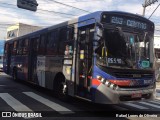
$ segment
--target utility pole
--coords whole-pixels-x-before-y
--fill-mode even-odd
[[[142,16],[145,16],[145,11],[146,7],[151,6],[149,5],[156,3],[154,2],[158,2],[158,0],[144,0],[144,4],[142,4],[143,8],[143,12]]]

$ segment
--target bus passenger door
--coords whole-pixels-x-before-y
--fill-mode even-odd
[[[78,84],[77,89],[77,95],[82,97],[89,98],[90,98],[90,92],[89,94],[91,82],[92,70],[92,62],[93,46],[93,41],[94,31],[93,27],[89,27],[91,28],[86,28],[78,31],[78,43],[77,60],[77,67],[76,65],[77,75],[78,75],[76,81],[77,86]]]
[[[36,67],[37,61],[37,57],[38,45],[39,37],[33,37],[35,38],[31,38],[29,45],[29,58],[28,62],[29,60],[28,64],[29,62],[28,66],[29,64],[28,69],[28,79],[30,82],[37,83],[38,82],[37,78]]]
[[[10,69],[11,63],[11,54],[12,44],[8,43],[6,43],[5,46],[5,57],[4,55],[5,59],[4,59],[6,64],[4,64],[5,71],[7,74],[11,74],[10,71],[11,73]],[[7,67],[6,68],[6,66],[7,66]]]

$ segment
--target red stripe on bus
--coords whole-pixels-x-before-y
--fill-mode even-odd
[[[98,86],[102,83],[97,79],[92,79],[92,85],[94,85]]]
[[[109,82],[110,82],[117,85],[122,86],[130,86],[131,82],[131,80],[109,80]]]

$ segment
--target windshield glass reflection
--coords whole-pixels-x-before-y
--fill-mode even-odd
[[[98,48],[97,48],[95,52],[97,53],[98,61],[98,63],[105,66],[116,67],[131,68],[144,69],[151,68],[149,56],[150,52],[150,44],[149,44],[152,39],[147,32],[145,32],[142,34],[135,34],[127,32],[124,32],[120,29],[122,28],[117,28],[114,30],[109,30],[105,29],[104,32],[105,36],[105,40],[101,40],[101,41]]]

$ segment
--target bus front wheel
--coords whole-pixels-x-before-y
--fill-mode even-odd
[[[61,100],[64,101],[68,101],[69,99],[68,94],[68,90],[67,86],[68,88],[66,81],[64,80],[57,80],[57,81],[54,86],[54,93],[56,96],[57,97]]]

